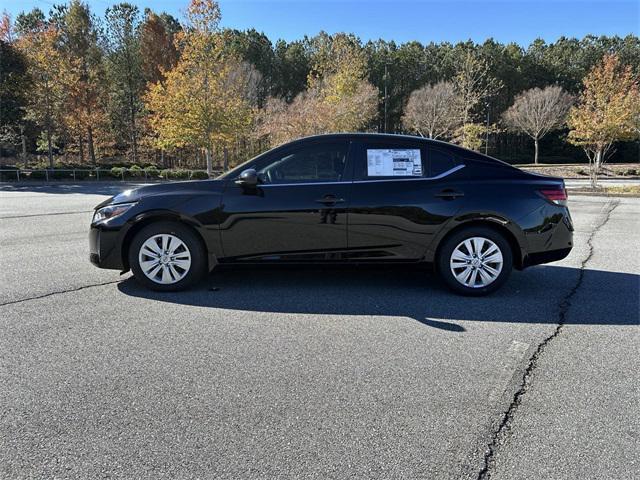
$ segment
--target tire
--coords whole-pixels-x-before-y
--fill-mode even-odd
[[[513,254],[510,244],[502,234],[490,227],[469,227],[457,232],[445,240],[440,249],[436,261],[438,273],[450,289],[459,294],[470,296],[483,296],[492,293],[500,288],[507,281],[513,266]],[[476,253],[480,247],[480,254]]]
[[[204,246],[194,232],[186,226],[176,222],[161,221],[148,225],[136,234],[131,243],[128,254],[129,264],[136,280],[145,287],[157,291],[177,291],[184,290],[192,286],[201,279],[206,271],[206,264],[207,258]]]

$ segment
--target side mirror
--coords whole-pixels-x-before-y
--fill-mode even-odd
[[[249,187],[256,187],[259,182],[259,178],[257,173],[255,169],[247,169],[242,171],[235,183],[242,186]]]

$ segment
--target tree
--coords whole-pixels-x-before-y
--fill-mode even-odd
[[[326,126],[329,131],[351,131],[365,128],[375,115],[377,100],[377,91],[366,79],[366,58],[360,46],[359,41],[352,36],[344,34],[337,34],[332,37],[322,35],[318,37],[317,44],[311,71],[308,78],[308,89],[320,102],[324,103],[329,113]]]
[[[275,97],[284,99],[289,103],[300,93],[306,89],[307,79],[311,68],[310,61],[311,63],[310,55],[304,41],[296,41],[288,43],[283,40],[278,40],[274,49],[274,76],[271,94]]]
[[[458,127],[454,133],[453,142],[469,149],[479,151],[482,146],[487,134],[487,126],[482,124],[469,122]],[[490,134],[493,128],[489,127],[489,132]]]
[[[212,174],[212,150],[216,144],[227,145],[238,136],[248,131],[253,119],[254,109],[251,100],[256,98],[255,92],[259,76],[253,68],[235,57],[225,53],[223,38],[216,28],[219,11],[216,3],[208,0],[192,0],[188,13],[192,29],[184,34],[181,43],[185,46],[182,55],[176,67],[167,73],[164,83],[153,84],[146,97],[147,107],[150,112],[150,124],[157,134],[159,146],[163,148],[192,145],[205,150],[208,174]]]
[[[140,55],[142,63],[141,67],[145,81],[149,84],[154,84],[164,80],[164,74],[173,68],[177,62],[179,57],[178,52],[175,46],[174,35],[170,30],[162,17],[147,9],[145,12],[145,18],[140,28]]]
[[[71,130],[77,134],[81,157],[83,151],[82,147],[85,133],[89,156],[92,163],[96,164],[95,143],[95,134],[106,124],[106,94],[105,75],[102,54],[98,44],[98,38],[97,21],[91,14],[88,6],[77,0],[72,0],[68,7],[61,7],[53,18],[54,22],[60,25],[60,35],[59,48],[65,59],[68,77],[66,101],[66,112],[65,119]]]
[[[491,75],[488,62],[472,51],[468,51],[464,56],[457,70],[453,83],[457,94],[461,125],[457,132],[456,141],[467,148],[480,147],[475,139],[471,142],[467,141],[467,132],[477,133],[482,129],[482,125],[474,123],[477,112],[476,110],[482,101],[494,96],[502,87],[502,83]]]
[[[584,80],[584,88],[575,107],[569,113],[568,124],[571,129],[568,139],[572,144],[580,146],[584,149],[590,163],[591,181],[592,186],[596,187],[598,174],[613,144],[618,141],[638,139],[637,119],[634,115],[640,102],[640,96],[638,82],[634,77],[630,66],[622,66],[616,55],[606,55],[600,64],[594,67]]]
[[[107,9],[106,14],[108,56],[107,54],[110,92],[111,121],[120,137],[124,138],[129,137],[129,143],[134,163],[138,161],[138,117],[142,108],[141,96],[144,86],[140,48],[140,39],[138,30],[140,22],[138,8],[130,4],[122,3]]]
[[[22,143],[22,159],[26,161],[26,141],[24,133],[24,119],[28,93],[30,85],[27,73],[27,66],[25,57],[16,47],[15,43],[0,39],[0,148],[7,144],[12,148]],[[12,38],[10,34],[4,38]]]
[[[225,41],[225,45],[229,52],[249,64],[253,65],[260,74],[262,79],[258,89],[259,94],[258,103],[262,105],[264,101],[271,93],[274,87],[277,76],[275,69],[275,58],[273,46],[268,38],[264,33],[259,33],[254,29],[250,29],[245,31],[229,30],[224,30]]]
[[[269,99],[261,117],[259,133],[268,137],[272,144],[282,143],[301,136],[336,131],[356,131],[367,127],[376,115],[377,91],[366,79],[366,59],[357,41],[354,37],[343,34],[332,36],[322,33],[312,41],[313,54],[311,71],[307,79],[308,87],[306,91],[297,95],[290,105],[279,99]]]
[[[14,39],[14,30],[11,19],[10,15],[5,11],[0,16],[0,40],[8,44],[13,43]]]
[[[412,92],[409,98],[402,121],[404,127],[408,130],[416,132],[421,136],[436,139],[443,137],[448,137],[454,132],[458,117],[456,105],[457,99],[453,85],[449,82],[440,82],[434,85],[428,85]]]
[[[45,131],[47,151],[50,168],[54,167],[53,152],[53,144],[54,134],[59,128],[64,95],[64,80],[65,64],[57,48],[59,40],[59,33],[54,27],[41,24],[39,29],[21,34],[17,45],[27,61],[27,70],[30,80],[30,90],[27,101],[26,112],[26,118],[33,121]]]
[[[41,30],[47,24],[45,14],[38,8],[33,8],[31,12],[27,13],[23,12],[17,15],[14,28],[17,34],[21,36]]]
[[[534,163],[538,164],[539,140],[551,131],[560,128],[565,122],[567,114],[573,102],[573,98],[559,86],[549,86],[543,89],[535,88],[526,91],[518,95],[513,104],[503,115],[503,120],[509,128],[525,133],[533,139],[535,147]]]

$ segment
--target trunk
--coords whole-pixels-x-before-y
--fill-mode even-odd
[[[80,163],[82,164],[84,161],[84,144],[82,135],[80,135],[79,138],[79,144],[78,142],[79,148],[79,153]]]
[[[207,173],[210,178],[213,176],[212,167],[212,161],[210,148],[206,148],[205,150],[206,160],[207,169]]]
[[[54,167],[52,149],[52,145],[51,130],[49,126],[47,126],[47,138],[48,150],[49,168],[53,169]]]
[[[539,146],[539,142],[538,138],[535,138],[534,141],[535,146],[534,161],[535,164],[538,164]]]
[[[20,127],[21,138],[22,150],[22,158],[24,163],[24,167],[28,169],[28,164],[26,148],[26,137],[24,133],[25,128],[23,124]]]
[[[229,167],[228,160],[228,152],[227,148],[224,148],[224,169],[225,173],[227,171]]]
[[[87,140],[88,146],[89,156],[91,163],[95,165],[96,164],[96,160],[94,146],[92,129],[90,125],[87,130]]]
[[[164,149],[161,149],[160,151],[161,165],[164,167],[162,168],[166,168],[165,157],[164,153]]]
[[[134,164],[137,163],[138,157],[137,140],[137,136],[134,131],[133,138],[133,162]]]
[[[598,149],[595,154],[591,163],[590,179],[592,188],[596,188],[598,184],[598,177],[602,161],[603,149]]]
[[[136,117],[134,105],[134,100],[132,96],[130,96],[130,124],[132,139],[132,143],[133,163],[136,164],[138,157],[137,141],[136,122]]]

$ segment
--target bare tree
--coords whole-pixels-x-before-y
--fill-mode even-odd
[[[259,126],[256,133],[260,136],[268,136],[271,144],[276,145],[304,136],[332,132],[346,132],[363,130],[375,118],[377,97],[377,90],[370,84],[365,79],[354,81],[352,91],[339,95],[327,95],[320,82],[307,90],[297,95],[291,103],[287,104],[283,99],[269,98],[264,108],[261,112]]]
[[[535,88],[525,91],[517,96],[513,104],[503,115],[503,120],[508,127],[514,130],[522,132],[528,135],[534,140],[535,146],[534,163],[538,164],[539,140],[551,131],[560,128],[565,123],[567,114],[573,103],[573,97],[558,86],[549,86],[543,89]]]
[[[449,82],[440,82],[434,85],[427,85],[412,92],[409,98],[402,121],[405,128],[415,132],[424,137],[435,139],[442,137],[449,137],[454,131],[458,121],[459,113],[457,107],[457,97],[453,84]]]

